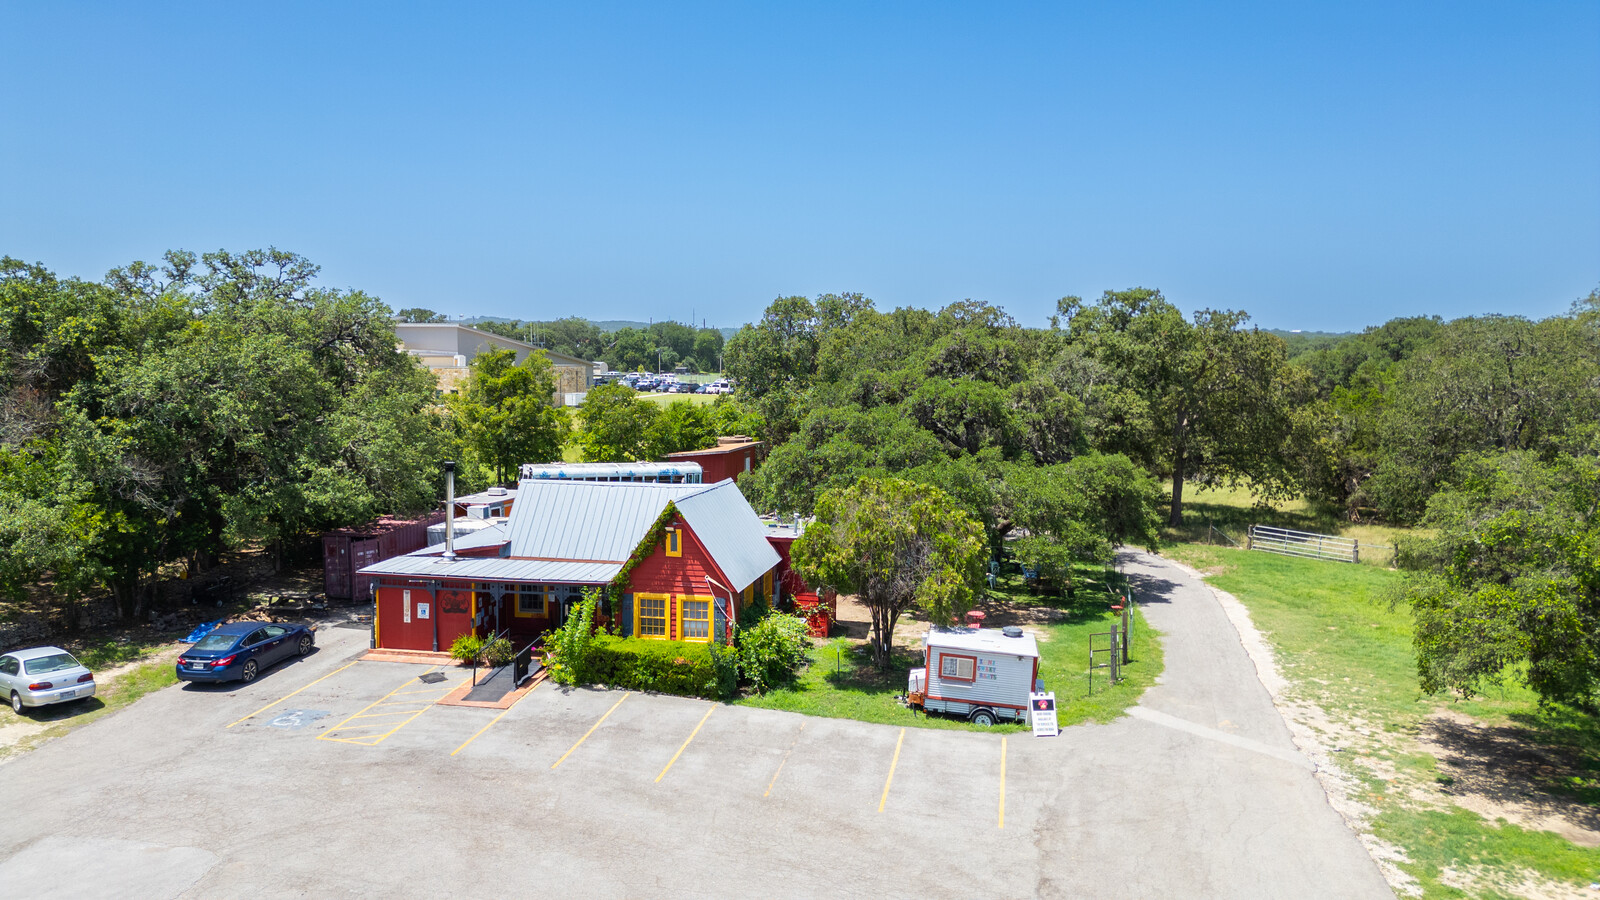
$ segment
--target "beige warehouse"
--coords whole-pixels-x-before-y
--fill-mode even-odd
[[[402,350],[416,357],[437,376],[440,392],[456,393],[468,377],[470,360],[489,348],[516,351],[516,362],[521,363],[530,353],[541,352],[552,362],[557,384],[554,402],[561,405],[566,395],[585,393],[592,381],[595,367],[594,363],[457,323],[396,323],[394,327]]]

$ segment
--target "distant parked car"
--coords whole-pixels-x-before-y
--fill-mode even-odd
[[[20,715],[27,708],[84,699],[94,696],[96,689],[93,674],[69,653],[59,647],[47,646],[11,652],[0,657],[0,689],[8,698],[14,712]]]
[[[202,682],[253,681],[259,673],[277,662],[291,656],[304,656],[315,646],[313,631],[304,625],[241,622],[221,625],[180,656],[176,664],[176,675],[180,680]]]
[[[731,385],[727,380],[720,380],[712,383],[706,388],[706,393],[713,394],[730,394],[734,391]]]

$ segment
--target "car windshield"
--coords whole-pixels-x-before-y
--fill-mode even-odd
[[[24,664],[26,672],[31,675],[48,673],[77,667],[80,663],[68,653],[59,653],[27,660]]]
[[[232,647],[239,637],[232,634],[218,634],[214,633],[206,636],[194,645],[193,649],[205,651],[225,650]]]

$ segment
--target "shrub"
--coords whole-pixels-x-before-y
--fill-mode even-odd
[[[740,681],[739,654],[736,648],[713,643],[709,648],[717,684],[717,692],[720,699],[731,700],[737,696]]]
[[[466,664],[471,664],[480,659],[484,649],[484,639],[470,633],[458,636],[450,647],[449,653],[452,658]]]
[[[739,665],[742,674],[756,692],[763,693],[775,688],[791,684],[806,662],[808,645],[805,622],[794,616],[778,614],[764,617],[753,627],[740,633],[738,643]]]
[[[586,681],[621,688],[713,699],[719,696],[719,676],[710,645],[706,644],[623,638],[606,635],[595,635]]]
[[[755,627],[757,623],[770,614],[771,609],[764,595],[758,592],[753,601],[739,612],[737,619],[737,628],[741,631]]]
[[[508,665],[514,660],[516,652],[510,640],[504,637],[500,637],[484,645],[482,652],[484,657],[490,666],[499,667]]]
[[[598,590],[585,591],[584,598],[560,628],[551,633],[548,643],[551,659],[549,668],[550,678],[561,684],[574,685],[594,682],[592,667],[596,637],[593,626],[599,595]]]

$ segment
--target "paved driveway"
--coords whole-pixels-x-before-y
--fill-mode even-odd
[[[1375,866],[1326,800],[1279,717],[1223,611],[1208,590],[1157,558],[1131,553],[1125,560],[1151,622],[1165,633],[1167,672],[1131,716],[1109,725],[1072,728],[1055,740],[887,727],[647,695],[540,687],[509,711],[432,705],[462,677],[452,669],[444,683],[422,683],[420,666],[351,661],[365,646],[361,631],[324,629],[319,653],[233,690],[172,688],[0,767],[0,884],[29,897],[480,897],[506,894],[593,897],[1391,897]]]

